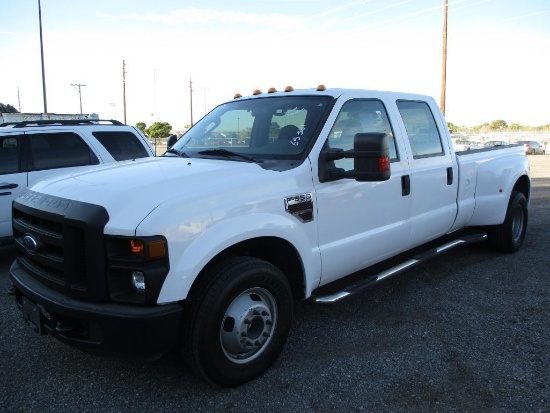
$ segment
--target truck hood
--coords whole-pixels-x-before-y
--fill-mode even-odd
[[[103,206],[109,212],[111,231],[114,227],[120,229],[120,235],[127,235],[129,229],[134,229],[150,212],[163,203],[175,198],[180,198],[192,200],[222,191],[230,184],[234,188],[236,182],[250,185],[252,180],[265,180],[265,175],[277,175],[277,172],[267,171],[254,163],[219,160],[166,157],[148,158],[105,166],[79,173],[59,176],[41,181],[31,188],[34,191],[59,197]]]

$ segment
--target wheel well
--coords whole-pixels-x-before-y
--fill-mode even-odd
[[[258,258],[268,262],[275,266],[284,274],[288,281],[295,299],[300,299],[304,298],[304,272],[301,260],[295,248],[286,240],[274,237],[261,237],[243,241],[230,247],[223,251],[210,261],[201,272],[198,277],[199,280],[208,270],[213,265],[220,261],[232,256],[245,256]]]
[[[526,175],[522,175],[517,181],[514,186],[513,191],[518,191],[524,194],[525,197],[527,201],[529,201],[531,189],[530,181],[528,177]]]

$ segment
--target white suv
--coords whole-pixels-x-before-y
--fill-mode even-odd
[[[12,242],[11,204],[13,200],[29,187],[38,181],[56,174],[67,173],[94,165],[104,164],[147,157],[155,157],[155,152],[144,135],[135,127],[125,125],[117,121],[86,120],[53,121],[31,121],[0,126],[0,245]]]

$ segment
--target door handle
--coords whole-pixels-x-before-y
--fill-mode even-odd
[[[447,170],[447,185],[452,185],[453,183],[454,177],[453,173],[453,169],[452,167],[448,167]]]
[[[0,185],[0,190],[9,189],[14,189],[18,187],[18,184],[13,183],[7,184],[3,184],[5,183],[1,184]]]
[[[404,175],[401,177],[402,191],[402,196],[408,196],[410,193],[410,176],[408,175]]]

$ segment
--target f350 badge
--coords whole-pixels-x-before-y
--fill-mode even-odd
[[[285,210],[296,217],[303,222],[309,222],[313,220],[313,198],[311,193],[303,193],[305,194],[300,194],[286,197],[284,200],[285,206]]]

